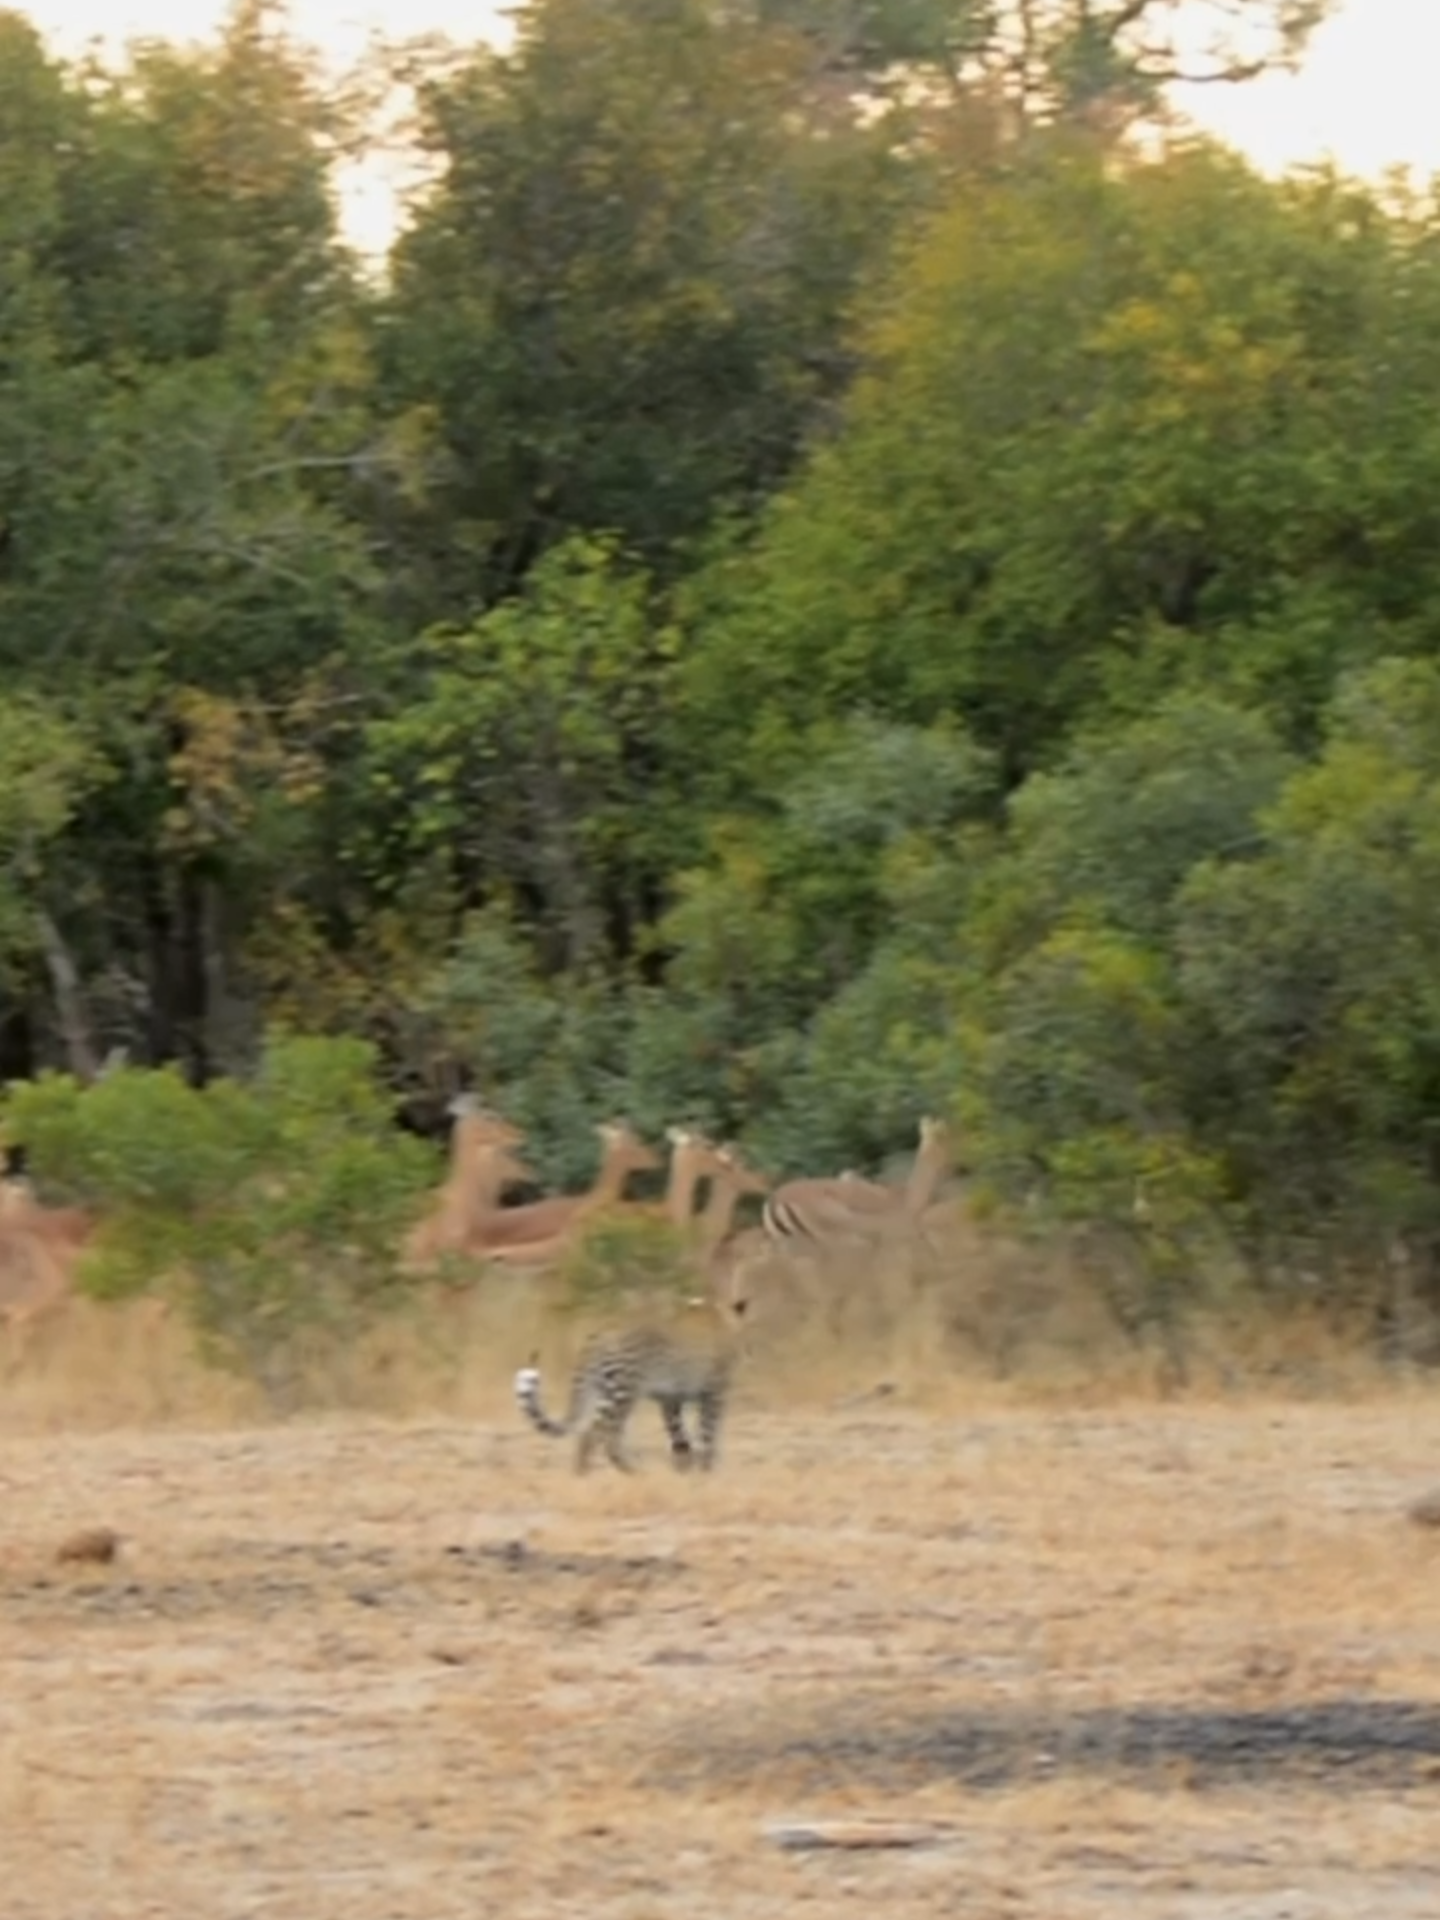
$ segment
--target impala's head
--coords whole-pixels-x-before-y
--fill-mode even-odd
[[[704,1135],[693,1129],[673,1126],[666,1129],[666,1140],[671,1150],[673,1168],[692,1172],[698,1176],[705,1168],[711,1147]]]
[[[599,1124],[597,1129],[605,1156],[615,1164],[623,1166],[627,1172],[644,1172],[658,1170],[662,1163],[659,1155],[642,1141],[625,1120],[613,1120]]]
[[[949,1125],[944,1119],[927,1116],[920,1120],[920,1151],[932,1157],[950,1154],[952,1148],[952,1137]]]
[[[526,1137],[525,1132],[482,1104],[473,1093],[461,1093],[448,1102],[447,1112],[454,1124],[454,1145],[458,1151],[470,1152],[491,1146],[513,1147],[522,1144]]]
[[[739,1195],[769,1193],[771,1182],[748,1164],[736,1146],[728,1142],[713,1150],[712,1172],[728,1181]]]

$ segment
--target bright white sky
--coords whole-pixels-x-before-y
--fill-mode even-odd
[[[1242,87],[1195,88],[1178,104],[1269,171],[1330,154],[1348,171],[1374,177],[1397,163],[1440,174],[1440,0],[1344,0],[1335,17],[1316,37],[1301,75],[1277,76]],[[292,0],[291,17],[296,33],[344,66],[359,56],[372,32],[402,35],[438,30],[459,41],[505,33],[504,7],[491,0],[298,0]],[[141,35],[181,40],[209,36],[227,10],[227,0],[18,0],[18,6],[66,52],[78,51],[93,36],[114,44]],[[343,193],[345,224],[352,240],[366,251],[382,252],[396,220],[394,192],[381,166],[370,166],[347,181]]]

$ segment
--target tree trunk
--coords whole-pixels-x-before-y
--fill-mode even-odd
[[[51,982],[61,1034],[70,1071],[85,1084],[92,1083],[98,1075],[99,1061],[95,1048],[89,1015],[77,967],[57,923],[43,906],[37,906],[35,911],[43,951]]]
[[[178,1059],[192,1085],[203,1086],[209,1076],[205,1031],[207,1004],[204,901],[201,881],[192,869],[182,868],[168,873],[153,867],[147,875],[145,911],[148,975],[151,1001],[150,1056],[155,1064]]]

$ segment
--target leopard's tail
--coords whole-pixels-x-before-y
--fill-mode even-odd
[[[541,1399],[541,1377],[536,1361],[539,1355],[534,1355],[528,1364],[518,1369],[514,1378],[514,1391],[519,1407],[539,1431],[553,1437],[562,1437],[573,1431],[579,1419],[583,1400],[578,1381],[566,1417],[558,1422],[544,1410]]]

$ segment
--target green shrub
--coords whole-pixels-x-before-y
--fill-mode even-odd
[[[240,1369],[259,1382],[277,1405],[291,1405],[299,1393],[305,1361],[324,1344],[351,1338],[378,1312],[406,1297],[396,1271],[395,1250],[436,1170],[430,1150],[395,1128],[389,1102],[376,1079],[374,1049],[363,1041],[271,1035],[253,1079],[194,1088],[174,1069],[121,1069],[88,1088],[67,1075],[50,1074],[8,1089],[2,1117],[7,1138],[25,1141],[40,1181],[95,1206],[103,1225],[79,1273],[82,1288],[100,1298],[126,1298],[159,1286],[177,1294],[209,1360]]]

